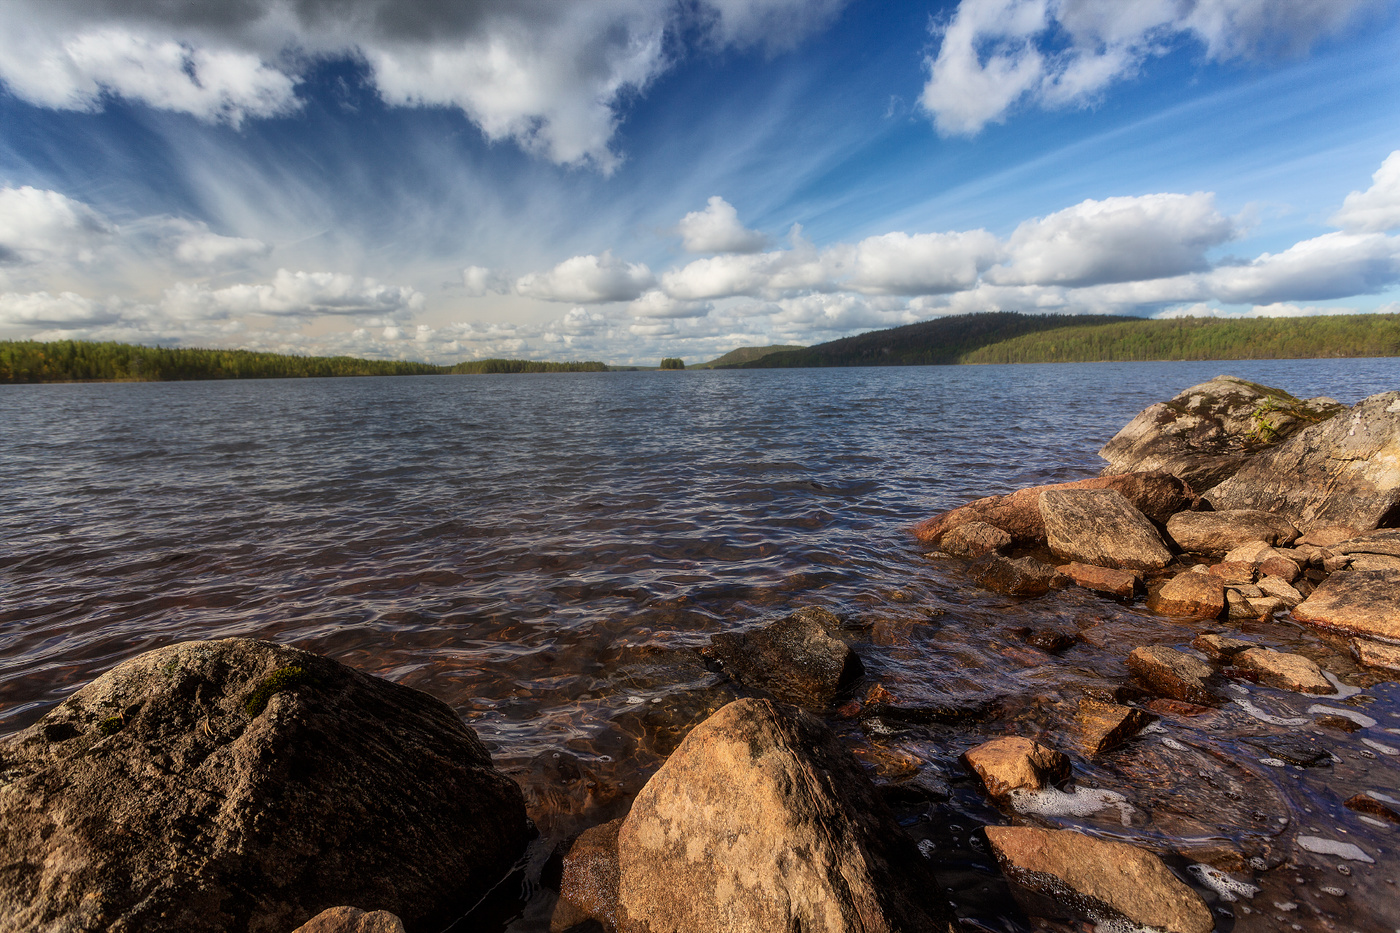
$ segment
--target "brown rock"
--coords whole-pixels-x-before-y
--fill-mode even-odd
[[[1388,572],[1392,573],[1400,571],[1400,557],[1362,553],[1344,555],[1349,559],[1346,569],[1358,571],[1373,572]]]
[[[987,497],[934,516],[915,526],[912,531],[921,543],[933,545],[953,527],[975,521],[986,522],[1010,534],[1014,546],[1035,546],[1045,542],[1045,528],[1040,513],[1040,499],[1044,490],[1115,488],[1152,521],[1163,525],[1171,515],[1184,509],[1199,507],[1199,499],[1180,479],[1167,473],[1128,473],[1123,475],[1104,476],[1067,483],[1025,488],[1007,495]]]
[[[988,553],[997,552],[1005,549],[1011,545],[1011,536],[1004,531],[985,522],[973,521],[953,528],[941,536],[938,543],[939,548],[947,554],[964,559],[974,559]]]
[[[342,906],[327,909],[318,914],[309,921],[295,929],[292,933],[405,933],[405,929],[400,919],[392,913],[385,911],[365,912],[353,907]]]
[[[1394,823],[1400,824],[1400,812],[1375,797],[1365,794],[1357,794],[1345,801],[1345,806],[1352,810]]]
[[[1226,613],[1229,620],[1256,619],[1260,617],[1258,611],[1251,604],[1247,595],[1238,588],[1230,587],[1225,592],[1227,608]]]
[[[619,819],[589,828],[580,835],[564,857],[560,893],[551,922],[551,931],[565,931],[589,919],[595,920],[608,931],[615,931],[619,926],[618,907],[619,868],[618,863],[618,836],[623,820]]]
[[[1261,647],[1252,647],[1237,654],[1233,660],[1234,666],[1259,673],[1263,683],[1291,691],[1314,694],[1335,694],[1335,688],[1325,678],[1316,663],[1301,655],[1276,651]]]
[[[1167,533],[1182,550],[1192,553],[1215,554],[1228,552],[1241,545],[1256,541],[1263,541],[1270,545],[1290,543],[1298,537],[1298,531],[1288,520],[1268,512],[1252,510],[1232,510],[1212,512],[1182,512],[1172,516],[1167,523]]]
[[[1149,606],[1153,611],[1166,615],[1199,619],[1216,619],[1224,611],[1226,603],[1224,588],[1219,579],[1211,574],[1184,571],[1163,585],[1149,601]]]
[[[1012,559],[998,554],[987,554],[972,563],[968,569],[969,577],[982,587],[1009,595],[1031,597],[1044,595],[1053,589],[1069,585],[1070,580],[1048,564],[1030,557]]]
[[[1310,424],[1336,413],[1342,406],[1321,399],[1303,402],[1283,391],[1223,375],[1183,391],[1168,402],[1155,404],[1142,411],[1098,452],[1108,462],[1104,475],[1151,469],[1174,474],[1198,490],[1210,489],[1240,469],[1249,457],[1276,444]]]
[[[1400,392],[1391,391],[1371,397],[1331,419],[1306,428],[1275,447],[1254,456],[1239,472],[1204,495],[1216,509],[1257,509],[1274,512],[1305,528],[1320,524],[1345,524],[1363,531],[1378,527],[1400,504]]]
[[[1076,562],[1071,562],[1062,569],[1078,586],[1122,598],[1132,598],[1139,584],[1139,578],[1132,572]]]
[[[745,685],[764,690],[785,701],[814,708],[825,708],[862,675],[863,667],[859,658],[849,646],[839,638],[840,620],[827,610],[807,607],[763,628],[744,632],[727,632],[714,634],[706,653],[722,663],[726,672]]]
[[[1069,778],[1071,767],[1069,758],[1059,751],[1028,738],[1009,736],[992,740],[968,750],[962,757],[964,764],[978,775],[991,797],[1002,797],[1017,789],[1040,790],[1047,784],[1061,783]]]
[[[1039,501],[1049,549],[1060,559],[1119,569],[1144,571],[1157,569],[1171,562],[1172,556],[1152,523],[1119,492],[1111,489],[1088,489],[1056,490],[1043,491]]]
[[[1311,545],[1328,548],[1354,537],[1360,532],[1351,526],[1332,523],[1311,525],[1295,544],[1302,545]]]
[[[1269,619],[1279,612],[1289,608],[1287,603],[1282,599],[1272,596],[1263,596],[1255,598],[1249,598],[1247,601],[1254,613],[1253,617],[1260,619]]]
[[[1124,743],[1153,720],[1151,715],[1138,709],[1084,697],[1079,703],[1076,719],[1076,726],[1081,747],[1090,755],[1106,752]]]
[[[1324,558],[1323,563],[1323,571],[1329,575],[1351,568],[1350,567],[1352,559],[1351,555],[1335,555]]]
[[[1296,562],[1289,558],[1275,556],[1263,560],[1259,565],[1258,571],[1260,576],[1275,578],[1291,585],[1303,572]]]
[[[1246,585],[1254,583],[1257,564],[1253,562],[1239,561],[1229,562],[1224,561],[1210,567],[1210,573],[1219,578],[1224,584]]]
[[[926,864],[860,767],[822,723],[801,711],[789,712],[768,701],[746,699],[733,702],[692,731],[638,795],[618,837],[620,926],[624,933],[785,930],[822,931],[950,931],[953,921]]]
[[[1385,645],[1364,639],[1351,639],[1351,653],[1358,662],[1365,666],[1400,673],[1400,647]]]
[[[489,753],[451,708],[426,694],[364,674],[319,656],[282,645],[237,638],[176,644],[128,660],[84,687],[4,746],[0,824],[0,915],[12,930],[88,928],[82,917],[100,908],[103,928],[173,932],[230,929],[264,933],[291,930],[331,904],[391,911],[413,926],[436,928],[457,917],[495,886],[524,849],[529,831],[521,789],[492,766]]]
[[[1210,666],[1194,657],[1165,646],[1151,646],[1134,649],[1127,659],[1128,668],[1156,693],[1199,705],[1216,706],[1222,701],[1205,683],[1214,673]]]
[[[1012,881],[1055,898],[1062,898],[1065,887],[1083,899],[1081,904],[1096,922],[1123,921],[1172,933],[1210,933],[1215,925],[1210,909],[1192,889],[1175,877],[1161,860],[1147,851],[1128,844],[1097,839],[1071,830],[987,826],[985,832],[1003,872]]]
[[[1256,647],[1253,643],[1213,633],[1198,635],[1192,642],[1192,646],[1217,660],[1224,660],[1232,657],[1243,651]]]
[[[1227,553],[1222,559],[1222,563],[1246,563],[1256,567],[1264,560],[1274,556],[1284,556],[1265,541],[1255,541],[1242,544]]]
[[[1214,708],[1167,698],[1157,698],[1146,702],[1146,708],[1160,715],[1169,715],[1183,717],[1194,717],[1217,712]]]
[[[1303,595],[1289,583],[1277,577],[1265,576],[1260,579],[1256,585],[1266,596],[1270,596],[1280,600],[1290,608],[1297,605],[1303,601]]]

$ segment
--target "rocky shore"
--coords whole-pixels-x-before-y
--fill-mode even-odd
[[[1350,791],[1368,772],[1344,772],[1352,759],[1393,769],[1400,732],[1368,713],[1368,694],[1400,677],[1400,391],[1374,396],[1350,408],[1222,376],[1144,410],[1103,448],[1103,476],[981,499],[923,521],[912,532],[934,562],[962,567],[966,582],[1065,622],[1025,627],[1000,653],[1030,681],[1081,651],[1116,657],[1116,680],[1061,680],[1015,695],[973,688],[938,699],[907,688],[866,646],[886,646],[940,664],[937,614],[920,626],[805,607],[759,628],[719,634],[692,659],[717,677],[704,721],[678,720],[674,748],[617,817],[564,840],[536,834],[537,800],[493,766],[486,748],[452,710],[432,698],[293,648],[244,639],[176,644],[132,659],[92,682],[0,748],[0,933],[35,930],[425,931],[478,929],[483,903],[507,902],[537,883],[558,894],[545,921],[552,931],[952,930],[961,929],[1073,929],[1085,922],[1186,933],[1234,929],[1390,929],[1400,926],[1400,861],[1392,850],[1323,826],[1293,825],[1266,776],[1318,782],[1376,833],[1400,832],[1400,781]],[[1094,605],[1125,614],[1108,638]],[[1320,647],[1298,651],[1300,630]]]

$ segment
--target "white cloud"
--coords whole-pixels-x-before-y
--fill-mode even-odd
[[[1344,30],[1366,11],[1382,9],[1387,0],[1045,0],[961,0],[951,19],[934,30],[942,35],[937,55],[925,59],[929,75],[920,100],[942,134],[975,135],[988,123],[1001,121],[1020,101],[1052,107],[1091,105],[1110,85],[1135,76],[1149,58],[1166,54],[1187,39],[1200,43],[1210,59],[1262,58],[1303,53],[1317,39]]]
[[[271,251],[269,246],[257,239],[219,235],[209,231],[205,225],[180,222],[179,226],[185,231],[177,236],[173,251],[174,258],[186,264],[207,266],[235,263],[252,258],[266,256]]]
[[[38,262],[59,257],[80,260],[91,259],[94,248],[110,240],[115,229],[107,219],[84,203],[69,198],[57,192],[24,186],[17,188],[0,188],[0,261]]]
[[[1329,219],[1331,223],[1342,228],[1349,233],[1377,233],[1400,228],[1400,150],[1396,150],[1389,155],[1372,177],[1373,185],[1365,191],[1353,191],[1346,198],[1341,209]]]
[[[713,307],[713,302],[677,299],[656,288],[647,292],[629,304],[629,310],[636,318],[665,319],[704,317]]]
[[[482,297],[489,293],[504,294],[510,292],[511,284],[509,277],[502,271],[479,266],[469,266],[463,270],[463,282],[467,295],[474,297]]]
[[[654,278],[646,265],[616,260],[609,251],[600,255],[576,256],[562,262],[547,273],[530,273],[518,279],[514,287],[520,295],[545,300],[578,303],[597,303],[634,300],[653,284]]]
[[[977,280],[978,275],[1001,256],[1002,246],[994,236],[982,229],[967,232],[915,234],[896,232],[867,238],[856,244],[849,262],[849,279],[843,283],[856,291],[870,294],[921,295],[946,293],[971,287]],[[841,256],[842,250],[828,250],[828,257]]]
[[[687,213],[678,225],[684,248],[692,253],[747,253],[758,252],[768,245],[768,238],[760,232],[744,228],[738,218],[736,209],[718,195],[709,198],[705,210]]]
[[[292,271],[280,268],[270,283],[241,284],[215,289],[200,284],[178,283],[167,290],[161,303],[163,312],[177,317],[217,319],[250,314],[302,317],[325,315],[403,315],[420,311],[426,302],[424,296],[410,286],[385,286],[370,278],[359,278],[343,273]]]
[[[120,320],[122,316],[116,302],[108,303],[91,300],[71,292],[65,292],[55,295],[45,292],[0,294],[0,325],[58,327],[63,328],[90,327],[110,324]]]
[[[1400,282],[1400,239],[1379,234],[1354,234],[1335,232],[1297,243],[1279,254],[1266,253],[1244,265],[1218,267],[1203,277],[1211,294],[1226,303],[1269,303],[1295,301],[1324,300],[1376,293]]]
[[[1089,200],[1045,217],[1020,223],[1008,242],[1009,263],[989,271],[985,279],[994,284],[1057,284],[1075,286],[1154,279],[1207,269],[1206,251],[1234,237],[1235,225],[1216,210],[1212,193],[1162,194]]]
[[[707,12],[712,16],[710,34],[719,45],[733,45],[741,48],[756,45],[764,45],[771,53],[792,48],[810,35],[826,27],[844,6],[847,0],[707,0],[701,5],[703,17]]]

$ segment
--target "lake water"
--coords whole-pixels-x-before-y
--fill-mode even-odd
[[[959,752],[993,734],[1064,732],[1068,705],[1084,689],[1122,682],[1126,653],[1141,643],[1185,644],[1198,629],[1074,591],[1025,602],[976,590],[956,562],[925,556],[906,531],[916,520],[979,496],[1097,474],[1096,450],[1140,409],[1221,372],[1347,403],[1400,386],[1400,359],[582,374],[0,387],[0,736],[24,728],[72,691],[125,658],[177,640],[241,635],[285,641],[436,695],[460,711],[522,785],[547,842],[618,814],[688,726],[734,693],[690,651],[717,632],[761,624],[802,606],[825,606],[846,619],[871,683],[887,684],[903,696],[975,705],[992,698],[999,712],[980,721],[906,728],[830,719],[880,782],[901,781],[916,773],[951,780],[951,799],[905,821],[941,846],[940,863],[962,912],[996,929],[1020,929],[996,907],[995,873],[971,828],[1013,818],[988,806],[955,763]],[[1223,847],[1259,861],[1234,873],[1265,889],[1251,900],[1215,901],[1239,929],[1277,929],[1277,918],[1315,930],[1400,928],[1400,828],[1368,823],[1339,804],[1354,792],[1400,788],[1400,700],[1394,684],[1368,684],[1360,696],[1319,701],[1260,687],[1205,723],[1168,721],[1110,761],[1076,761],[1078,784],[1123,795],[1122,802],[1040,801],[1040,820],[1177,851]],[[1376,724],[1354,732],[1315,730],[1339,760],[1326,768],[1278,768],[1246,740],[1294,730],[1248,713],[1313,722],[1312,703],[1342,703]],[[1282,619],[1244,632],[1265,645],[1306,650],[1357,683],[1345,646]],[[1079,643],[1057,655],[1025,645],[1024,627],[1068,630]],[[1298,838],[1352,841],[1370,855],[1370,864],[1307,851]],[[537,894],[503,923],[520,930],[547,928],[548,894]]]

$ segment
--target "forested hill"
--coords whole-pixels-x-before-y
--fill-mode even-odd
[[[0,341],[0,383],[29,383],[85,381],[164,381],[267,378],[455,374],[579,371],[604,371],[603,363],[552,363],[516,360],[484,360],[444,366],[413,362],[368,360],[349,357],[305,357],[250,351],[147,347],[111,342],[69,341]]]
[[[775,354],[744,364],[743,368],[941,364],[1306,358],[1400,356],[1400,314],[1370,314],[1283,318],[1214,319],[1190,318],[1160,320],[1090,315],[1026,315],[1002,312],[953,316],[816,345],[805,350]]]

